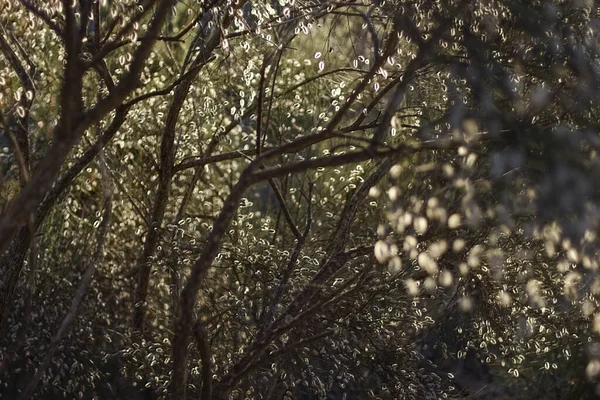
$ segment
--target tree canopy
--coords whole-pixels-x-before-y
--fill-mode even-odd
[[[600,393],[600,301],[599,251],[600,203],[600,10],[593,0],[493,0],[264,1],[258,0],[0,0],[0,394],[3,398],[160,399],[291,399],[592,398]]]

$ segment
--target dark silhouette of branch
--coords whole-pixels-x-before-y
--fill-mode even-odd
[[[194,336],[196,340],[201,361],[201,367],[202,389],[200,399],[203,400],[208,400],[212,399],[212,383],[213,379],[212,374],[212,366],[210,346],[208,341],[206,332],[201,322],[197,320],[194,330]]]
[[[34,230],[34,220],[33,215],[30,215],[27,224],[29,252],[29,273],[25,288],[26,294],[23,309],[23,322],[16,339],[11,348],[4,356],[0,364],[0,374],[6,369],[14,359],[26,340],[31,321],[31,305],[35,291],[37,270],[37,254],[36,241],[33,234]],[[28,183],[30,178],[29,166],[27,165],[24,154],[18,141],[6,123],[2,115],[0,113],[0,125],[12,142],[15,155],[19,168],[22,185]],[[1,332],[8,313],[7,309],[10,304],[10,300],[3,301],[0,316],[0,330]],[[9,299],[13,297],[16,286],[16,279],[11,276],[13,283],[9,280],[7,288],[8,289]]]
[[[264,316],[261,329],[258,335],[259,338],[263,336],[266,331],[271,327],[271,320],[276,309],[280,302],[289,279],[296,265],[302,249],[310,232],[312,221],[312,182],[309,187],[309,193],[307,201],[307,217],[305,229],[301,236],[297,236],[297,242],[286,268],[278,286],[278,288]]]
[[[62,27],[54,21],[52,19],[46,12],[40,9],[34,5],[28,0],[18,0],[22,5],[33,14],[40,18],[52,31],[54,31],[59,38],[64,38],[65,36],[63,27]]]
[[[35,97],[35,89],[31,75],[35,73],[35,67],[31,64],[29,72],[25,69],[20,59],[10,46],[5,37],[7,32],[2,28],[2,34],[0,34],[0,50],[16,73],[25,92],[20,98],[18,102],[18,108],[14,114],[15,120],[14,128],[4,121],[3,128],[8,135],[12,135],[12,130],[14,130],[14,140],[18,146],[24,169],[20,167],[21,175],[21,187],[30,179],[26,179],[24,174],[30,174],[30,156],[28,130],[29,132],[29,121],[30,109]],[[20,46],[17,46],[21,51]]]
[[[280,208],[289,227],[292,232],[298,241],[303,236],[300,232],[295,223],[288,207],[286,203],[282,193],[274,179],[268,179],[269,184],[274,192],[279,204],[280,204]]]
[[[46,370],[49,366],[68,330],[72,323],[76,318],[78,309],[91,283],[97,265],[101,260],[104,247],[110,224],[112,205],[112,190],[109,179],[108,173],[102,153],[100,153],[99,162],[100,168],[102,172],[102,177],[104,197],[104,210],[98,236],[98,241],[94,252],[88,263],[80,282],[75,296],[72,301],[71,305],[67,314],[63,320],[51,343],[47,352],[32,378],[29,382],[21,397],[22,400],[29,400],[34,394],[36,389]]]
[[[269,157],[269,159],[275,158],[280,155],[296,153],[312,145],[329,139],[333,137],[342,137],[346,134],[351,132],[368,130],[379,125],[376,121],[375,122],[359,126],[353,124],[350,126],[334,131],[330,136],[318,136],[318,134],[310,135],[309,139],[302,138],[288,144],[285,148],[280,147],[271,147],[263,148],[263,153],[276,152]],[[248,158],[256,153],[256,148],[252,149],[235,151],[212,156],[194,156],[184,159],[178,164],[174,166],[174,174],[190,168],[201,167],[215,163],[242,158]],[[302,144],[297,144],[298,140]],[[216,144],[210,147],[214,148]]]

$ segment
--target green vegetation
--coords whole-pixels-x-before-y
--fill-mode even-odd
[[[0,0],[0,399],[166,399],[447,399],[583,399],[600,395],[600,290],[598,232],[600,225],[600,46],[600,10],[593,1],[469,0],[318,1],[34,0]]]

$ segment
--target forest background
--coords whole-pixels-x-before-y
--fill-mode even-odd
[[[600,392],[600,278],[599,274],[600,148],[600,10],[593,0],[459,0],[369,1],[255,0],[0,0],[0,394],[2,398],[160,399],[325,398],[435,399],[439,398],[592,399]]]

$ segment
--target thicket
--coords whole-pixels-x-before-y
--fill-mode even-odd
[[[350,1],[0,0],[0,394],[3,398],[162,399],[323,398],[437,399],[442,398],[592,398],[600,375],[600,280],[598,274],[599,183],[600,9],[591,1],[472,0]]]

